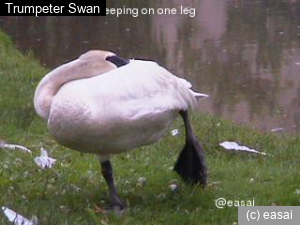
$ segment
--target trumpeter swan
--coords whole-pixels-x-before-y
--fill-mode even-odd
[[[180,114],[183,119],[186,132],[186,142],[174,167],[175,171],[186,181],[190,183],[199,183],[205,186],[207,170],[204,161],[203,151],[193,132],[188,117],[188,110],[193,109],[197,103],[197,99],[208,95],[197,93],[191,90],[191,84],[187,81],[174,75],[153,61],[137,60],[125,60],[110,52],[94,50],[81,55],[78,59],[60,66],[49,73],[42,79],[37,87],[34,98],[34,104],[37,114],[47,121],[47,125],[50,133],[59,143],[69,148],[83,152],[93,153],[99,156],[103,175],[109,188],[111,203],[114,208],[122,209],[124,205],[117,194],[113,179],[112,169],[109,158],[111,154],[120,153],[137,147],[151,144],[157,141],[166,134],[172,123]]]

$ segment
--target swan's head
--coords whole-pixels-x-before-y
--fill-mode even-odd
[[[107,58],[111,57],[116,56],[116,54],[112,52],[101,50],[91,50],[83,54],[79,57],[79,59],[88,60],[98,60],[103,62],[107,62]]]
[[[67,72],[70,72],[70,74],[64,73],[60,74],[63,76],[66,74],[71,78],[76,79],[93,77],[94,76],[100,75],[109,71],[117,68],[117,67],[114,63],[109,60],[112,58],[117,57],[115,53],[107,51],[99,50],[91,50],[83,54],[77,59],[69,63],[65,64],[64,68],[68,68]]]
[[[112,52],[100,50],[92,50],[88,52],[79,57],[79,59],[90,61],[95,60],[97,60],[97,63],[105,68],[109,65],[112,69],[126,65],[129,63],[129,60],[124,60],[126,59],[121,58],[114,53]]]

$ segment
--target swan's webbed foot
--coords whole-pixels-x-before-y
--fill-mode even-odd
[[[109,207],[108,206],[107,210],[122,211],[125,207],[122,201],[118,198],[117,200],[115,199],[111,199],[111,201]]]
[[[111,164],[109,160],[106,161],[101,163],[102,174],[105,179],[109,189],[110,199],[110,205],[108,209],[108,210],[112,210],[119,211],[123,210],[125,207],[123,203],[118,195],[114,184],[113,177],[113,173]]]

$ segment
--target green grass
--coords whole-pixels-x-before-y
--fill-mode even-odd
[[[174,137],[169,134],[162,140],[156,144],[113,157],[112,161],[117,187],[121,197],[127,203],[127,208],[122,215],[100,213],[95,210],[95,205],[104,208],[108,202],[107,187],[101,175],[99,163],[94,156],[81,154],[58,145],[48,134],[45,123],[34,112],[32,101],[34,91],[37,84],[46,71],[30,54],[25,56],[16,50],[8,37],[0,31],[0,138],[9,143],[21,144],[33,150],[32,156],[23,152],[0,149],[0,206],[6,206],[29,218],[35,214],[40,224],[165,224],[232,224],[237,221],[237,207],[216,208],[214,201],[218,198],[222,197],[228,200],[255,200],[255,205],[300,205],[300,196],[295,194],[295,190],[300,188],[299,164],[300,154],[300,136],[289,137],[264,134],[246,127],[234,125],[230,122],[202,114],[194,115],[192,119],[196,133],[204,146],[209,173],[209,182],[205,189],[185,185],[171,169],[184,143],[184,127],[180,120],[176,121],[174,128],[180,128],[180,135]],[[269,156],[259,156],[225,151],[219,147],[219,143],[226,140],[233,140],[258,150],[266,152]],[[32,160],[39,154],[41,144],[57,162],[52,170],[40,170]],[[1,211],[0,213],[0,224],[9,224]],[[178,184],[178,190],[172,192],[168,186],[173,183]],[[138,184],[139,177],[146,177],[146,184],[142,186]]]

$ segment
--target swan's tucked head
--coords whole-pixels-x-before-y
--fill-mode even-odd
[[[80,79],[88,78],[100,75],[109,71],[117,68],[115,61],[118,57],[114,53],[106,51],[98,50],[91,50],[72,61],[64,64],[56,68],[44,76],[44,77],[39,84],[36,90],[34,98],[34,105],[37,113],[44,119],[48,119],[50,111],[52,99],[54,95],[58,92],[61,86],[69,82]]]
[[[103,64],[110,63],[107,59],[109,59],[111,57],[116,56],[116,54],[112,52],[101,50],[91,50],[81,55],[78,59],[90,61],[95,61],[95,60],[99,62],[100,63],[105,63]]]

